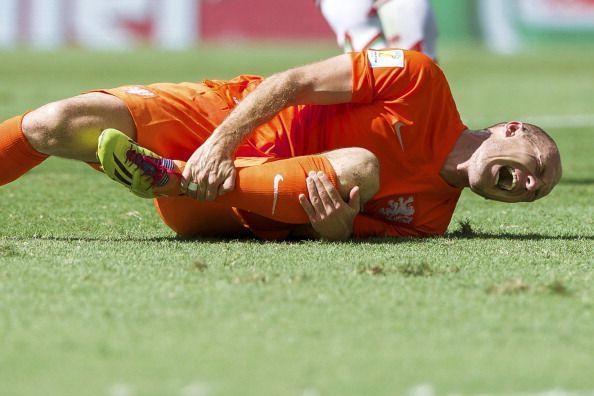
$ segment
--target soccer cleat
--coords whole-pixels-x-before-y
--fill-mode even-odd
[[[145,198],[153,198],[159,196],[175,196],[181,194],[180,187],[181,171],[173,160],[164,158],[140,146],[123,133],[115,129],[106,129],[101,134],[98,141],[97,157],[102,166],[104,173],[113,180],[125,186],[135,195]]]

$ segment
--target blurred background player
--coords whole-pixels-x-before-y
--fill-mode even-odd
[[[318,0],[317,2],[323,15],[336,35],[338,44],[343,48],[345,52],[358,51],[369,48],[376,49],[390,47],[416,50],[425,53],[435,60],[436,54],[437,27],[433,11],[429,0]]]

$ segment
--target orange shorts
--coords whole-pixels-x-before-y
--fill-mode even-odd
[[[119,98],[125,103],[129,110],[136,126],[136,141],[141,145],[167,158],[185,161],[210,135],[215,128],[224,120],[232,108],[218,93],[203,84],[187,83],[176,84],[160,83],[144,86],[124,86],[116,88],[97,91],[110,94]]]
[[[228,81],[209,80],[199,83],[160,83],[148,85],[134,85],[95,91],[110,94],[122,100],[128,108],[134,121],[137,131],[136,141],[141,145],[165,157],[177,160],[187,160],[197,147],[203,143],[241,100],[258,86],[263,78],[256,76],[242,75]],[[324,151],[315,136],[308,136],[300,128],[294,128],[293,121],[299,110],[297,106],[291,106],[257,128],[236,150],[236,157],[263,157],[286,158],[314,154]]]

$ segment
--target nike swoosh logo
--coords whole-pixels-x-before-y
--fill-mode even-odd
[[[401,127],[406,124],[402,123],[404,122],[399,121],[393,124],[394,132],[399,141],[400,145],[401,145],[402,151],[405,151],[401,134]]]
[[[280,183],[285,180],[281,174],[277,174],[274,178],[273,185],[273,196],[272,215],[276,214],[275,213],[276,208],[279,192],[279,187]]]

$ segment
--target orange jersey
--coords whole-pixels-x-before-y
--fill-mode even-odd
[[[448,185],[438,174],[459,136],[466,128],[461,120],[446,79],[441,70],[426,56],[415,51],[392,50],[378,51],[370,50],[352,54],[353,70],[353,103],[336,105],[304,105],[285,109],[269,122],[259,127],[238,151],[244,156],[259,155],[285,157],[312,154],[345,147],[363,147],[374,153],[380,161],[380,191],[366,204],[362,213],[355,219],[354,236],[418,236],[443,234],[446,230],[462,190]],[[238,101],[247,92],[235,90],[240,77],[231,85],[220,84],[219,88],[228,101]],[[246,87],[253,83],[252,77],[245,77]]]
[[[354,237],[381,236],[421,236],[443,234],[447,228],[461,191],[448,185],[438,174],[457,139],[466,128],[460,119],[447,82],[441,70],[426,56],[418,52],[398,50],[370,51],[352,53],[353,77],[352,103],[336,105],[301,105],[287,108],[259,127],[243,142],[236,152],[236,157],[286,158],[313,154],[345,147],[363,147],[374,153],[380,161],[380,190],[366,205],[354,224]],[[127,86],[104,91],[117,96],[125,101],[135,121],[139,144],[172,159],[187,160],[238,103],[262,81],[262,77],[243,75],[229,81],[208,80],[202,83],[156,84],[145,86]]]

